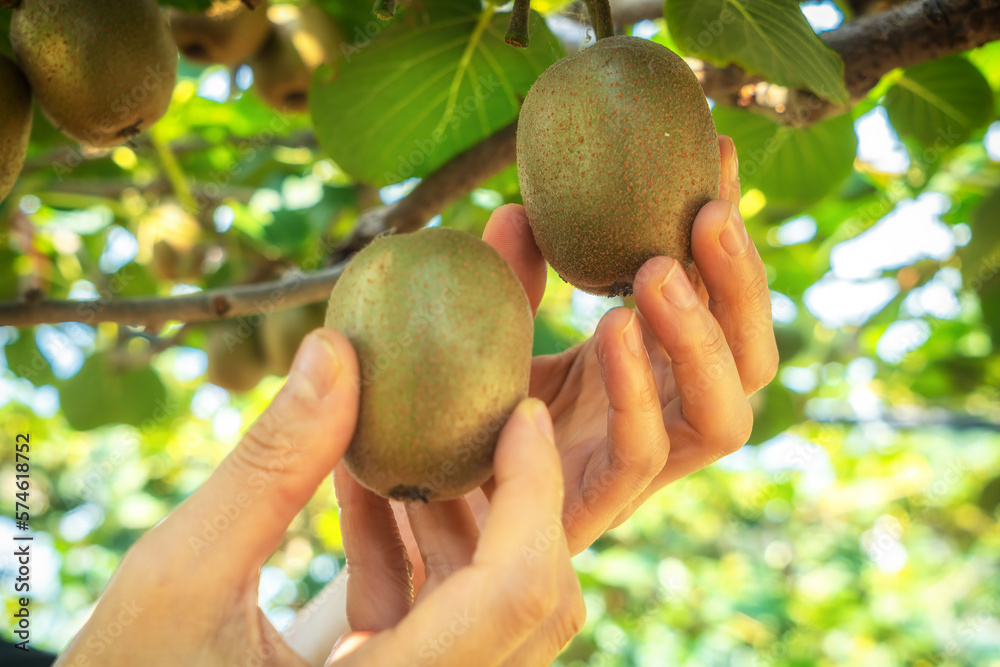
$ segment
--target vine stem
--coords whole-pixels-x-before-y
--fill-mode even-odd
[[[375,0],[373,12],[377,17],[380,20],[384,22],[390,21],[395,15],[396,9],[396,0]]]
[[[599,40],[614,36],[615,30],[609,0],[584,0],[590,17],[590,21],[595,30],[596,39]]]
[[[530,0],[515,0],[511,13],[508,28],[505,37],[505,42],[510,45],[520,48],[526,48],[529,43],[529,26]]]

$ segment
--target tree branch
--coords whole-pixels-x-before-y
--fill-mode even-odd
[[[198,322],[225,319],[256,314],[268,315],[276,310],[327,300],[334,285],[346,266],[346,261],[310,274],[293,273],[275,281],[222,288],[193,294],[160,298],[114,299],[112,295],[96,300],[57,301],[51,300],[29,300],[10,303],[0,303],[0,325],[24,327],[45,323],[78,322],[93,324],[100,322],[115,322],[121,324],[150,325],[153,329],[168,321]]]
[[[843,59],[845,71],[845,83],[853,101],[860,100],[877,84],[883,75],[894,69],[907,67],[971,49],[1000,38],[1000,0],[916,0],[844,24],[835,30],[820,34],[821,39]],[[777,97],[783,108],[780,112],[749,88],[762,81],[763,77],[747,73],[736,67],[719,68],[705,62],[698,73],[706,95],[717,101],[765,113],[786,124],[808,125],[845,110],[806,91],[788,91],[787,98]],[[611,5],[618,25],[626,25],[643,20],[662,17],[663,3],[657,0],[614,0]]]
[[[329,267],[311,274],[294,274],[276,281],[221,288],[196,294],[160,298],[116,299],[110,294],[100,300],[80,301],[61,301],[32,298],[12,303],[0,303],[0,324],[24,327],[45,323],[80,322],[91,324],[102,322],[149,325],[153,328],[167,321],[200,322],[238,317],[322,301],[326,300],[350,257],[377,236],[387,232],[406,233],[418,229],[444,208],[514,162],[516,155],[516,122],[506,127],[454,158],[422,182],[407,196],[395,204],[363,213],[354,234],[330,253]]]
[[[877,84],[881,76],[893,69],[907,67],[971,49],[1000,38],[1000,0],[918,0],[872,16],[861,18],[822,35],[824,41],[844,59],[847,88],[855,100],[861,97]]]
[[[421,182],[411,193],[395,204],[364,212],[360,217],[354,232],[330,257],[331,262],[339,262],[362,248],[378,235],[391,231],[405,233],[419,229],[448,205],[456,201],[482,183],[514,163],[516,159],[516,133],[517,125],[516,121],[466,151],[453,158],[436,172]]]

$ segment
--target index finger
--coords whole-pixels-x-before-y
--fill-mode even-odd
[[[721,169],[720,190],[719,199],[727,200],[734,204],[738,205],[741,198],[741,186],[739,176],[739,164],[734,141],[726,135],[718,135],[720,149]]]
[[[536,244],[523,205],[507,204],[496,209],[490,217],[483,234],[483,240],[496,249],[512,268],[525,289],[533,314],[536,313],[545,290],[547,275],[546,263]]]
[[[454,667],[498,665],[522,644],[551,614],[556,606],[560,557],[568,557],[561,521],[563,485],[560,459],[553,441],[551,420],[543,403],[533,398],[520,403],[501,434],[494,460],[496,488],[485,527],[471,566],[461,569],[419,603],[393,631],[376,636],[336,665],[395,664],[401,655],[416,655],[421,651],[435,653],[438,665]],[[446,651],[435,652],[434,646],[448,646]]]

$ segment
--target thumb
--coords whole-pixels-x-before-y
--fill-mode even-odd
[[[287,381],[274,400],[207,481],[170,518],[171,528],[187,535],[173,535],[176,543],[190,547],[190,556],[200,559],[219,557],[234,574],[256,571],[278,546],[288,526],[340,460],[353,435],[357,418],[359,386],[357,357],[349,341],[337,331],[319,329],[306,336],[297,353]]]

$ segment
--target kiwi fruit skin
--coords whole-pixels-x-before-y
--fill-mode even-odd
[[[284,376],[289,373],[296,353],[303,339],[312,331],[324,325],[325,307],[321,304],[309,304],[311,305],[274,310],[264,321],[260,331],[261,345],[268,372],[278,376]]]
[[[301,113],[308,111],[308,94],[312,73],[321,64],[336,67],[339,46],[344,41],[341,29],[331,15],[319,6],[307,5],[298,8],[298,15],[284,23],[277,23],[258,53],[248,61],[254,75],[254,88],[259,96],[271,107],[284,112]]]
[[[85,145],[100,148],[122,144],[152,125],[166,112],[172,96],[177,72],[177,50],[164,16],[155,0],[90,0],[60,3],[54,12],[49,0],[23,0],[11,20],[11,42],[42,111],[67,136]]]
[[[240,393],[252,390],[267,373],[267,369],[261,342],[259,329],[249,317],[222,321],[209,325],[206,334],[206,351],[208,358],[207,376],[210,382],[231,392]]]
[[[167,11],[171,30],[181,55],[190,61],[201,64],[219,64],[230,66],[241,64],[258,52],[271,33],[273,27],[267,16],[267,3],[261,3],[255,10],[250,10],[239,0],[228,0],[215,3],[208,12],[202,13],[171,9]]]
[[[31,131],[32,121],[31,91],[27,81],[19,68],[0,53],[0,203],[4,200],[13,188],[23,166]]]
[[[600,40],[589,48],[555,63],[539,77],[527,94],[520,115],[517,139],[517,162],[522,195],[533,234],[542,254],[563,279],[585,292],[610,296],[631,294],[636,271],[652,256],[669,255],[686,266],[692,261],[690,245],[692,223],[702,206],[718,197],[721,171],[717,134],[708,104],[696,76],[682,59],[664,46],[637,37],[617,36]]]
[[[347,468],[362,485],[384,497],[409,501],[431,501],[458,497],[484,483],[491,476],[493,455],[499,432],[518,403],[527,396],[533,332],[532,316],[525,292],[509,265],[491,246],[471,235],[455,230],[436,228],[378,240],[357,254],[333,288],[325,325],[346,334],[358,354],[361,382],[358,426],[344,459]]]

